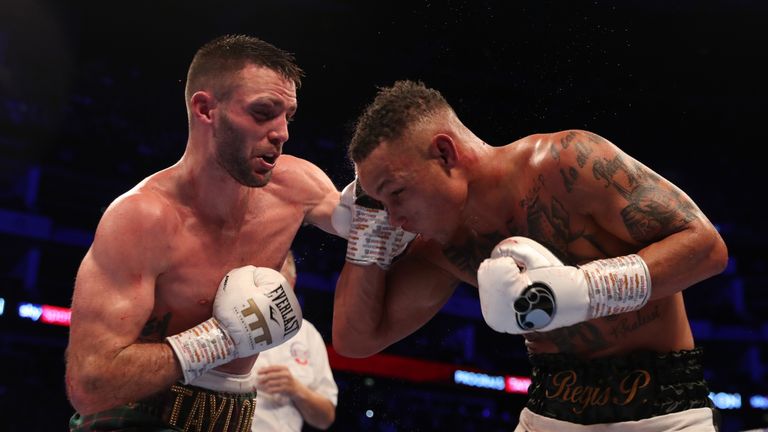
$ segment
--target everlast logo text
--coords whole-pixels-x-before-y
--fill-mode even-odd
[[[286,294],[284,287],[281,285],[275,289],[267,293],[266,294],[267,298],[271,299],[273,304],[280,312],[282,319],[284,328],[283,337],[286,338],[289,334],[299,330],[300,324],[297,319],[296,314]]]
[[[638,394],[640,390],[648,386],[651,381],[651,375],[647,370],[637,369],[628,373],[617,382],[612,385],[581,385],[578,374],[572,370],[560,371],[551,376],[547,383],[546,398],[568,403],[574,405],[570,408],[573,413],[580,414],[590,407],[601,407],[608,404],[616,406],[627,406],[634,402],[642,404],[648,402],[644,399],[640,400]]]

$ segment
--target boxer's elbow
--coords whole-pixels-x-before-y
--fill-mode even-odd
[[[68,400],[75,410],[82,415],[86,415],[98,411],[97,403],[98,405],[99,396],[89,389],[93,387],[93,382],[82,376],[68,371],[66,378],[66,389]]]
[[[706,260],[706,267],[712,276],[720,274],[727,268],[729,260],[727,247],[725,243],[719,235],[720,234],[715,233],[712,240]]]
[[[88,415],[109,408],[108,404],[111,399],[104,390],[107,386],[107,375],[94,372],[99,369],[85,367],[68,362],[65,376],[67,397],[71,404],[80,415]]]

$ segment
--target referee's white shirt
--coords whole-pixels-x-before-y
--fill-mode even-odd
[[[304,319],[302,325],[296,336],[284,343],[271,349],[261,352],[254,366],[252,378],[258,380],[257,371],[261,368],[270,365],[286,365],[297,380],[312,390],[324,396],[337,406],[338,387],[333,377],[329,362],[325,343],[315,326]],[[289,398],[258,391],[251,431],[256,432],[272,431],[279,432],[293,431],[298,432],[302,431],[303,421],[302,416]]]

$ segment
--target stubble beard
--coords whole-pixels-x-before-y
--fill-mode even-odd
[[[261,187],[266,186],[271,178],[272,173],[271,171],[260,177],[254,175],[250,166],[248,158],[245,156],[246,139],[243,133],[235,127],[227,115],[222,112],[213,130],[213,136],[215,143],[217,162],[232,178],[242,185],[250,187]]]

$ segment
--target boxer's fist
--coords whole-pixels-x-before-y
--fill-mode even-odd
[[[166,338],[179,359],[184,374],[185,384],[190,382],[208,370],[237,358],[246,357],[280,344],[289,339],[297,333],[302,323],[302,311],[290,285],[281,273],[269,268],[246,266],[229,271],[221,282],[213,303],[213,317],[206,321],[186,331]]]
[[[362,265],[377,264],[383,269],[387,269],[395,257],[404,251],[408,243],[414,238],[415,234],[405,231],[398,227],[392,226],[388,221],[388,214],[381,204],[364,193],[355,179],[342,190],[339,205],[334,211],[332,218],[334,229],[342,236],[348,239],[346,259],[351,262]]]
[[[511,237],[498,244],[492,252],[491,257],[483,262],[478,271],[478,286],[482,312],[485,320],[495,331],[520,334],[536,331],[547,331],[592,319],[638,309],[644,305],[650,296],[650,277],[644,261],[637,255],[632,255],[593,261],[580,267],[565,266],[547,249],[533,240],[523,237]]]

